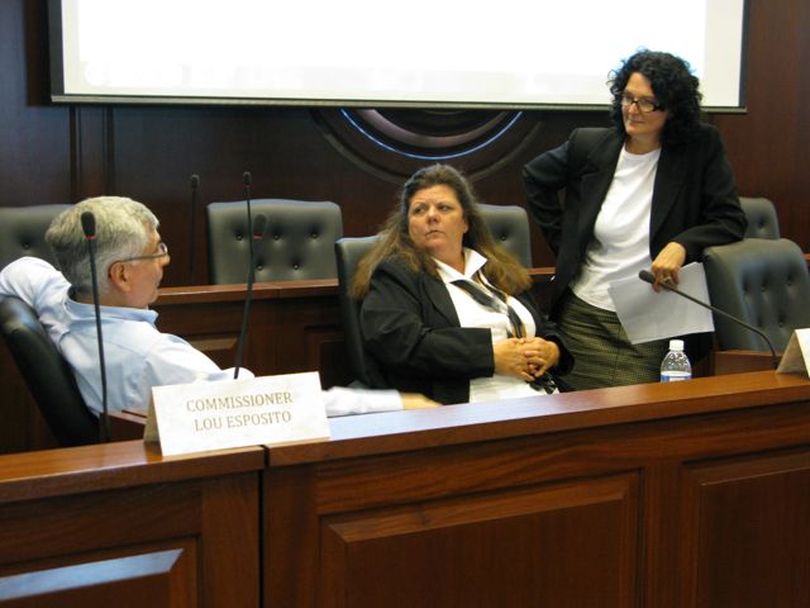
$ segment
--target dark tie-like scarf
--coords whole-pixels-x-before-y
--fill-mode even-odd
[[[477,273],[472,277],[478,281],[467,279],[457,279],[451,283],[467,292],[478,304],[487,309],[502,314],[506,314],[510,322],[512,329],[509,333],[509,337],[523,338],[526,334],[524,324],[513,308],[508,304],[506,294],[496,288],[485,285]]]
[[[477,272],[474,276],[477,281],[466,279],[459,279],[452,281],[454,285],[464,290],[480,305],[488,310],[507,315],[513,331],[509,333],[509,337],[523,338],[526,334],[524,324],[513,308],[508,304],[506,294],[496,288],[484,285]],[[549,372],[530,383],[535,390],[547,393],[554,393],[559,391],[554,378]]]

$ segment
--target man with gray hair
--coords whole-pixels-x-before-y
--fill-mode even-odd
[[[158,219],[146,206],[129,198],[105,196],[85,200],[62,212],[50,225],[45,238],[53,251],[61,272],[44,260],[27,256],[14,261],[0,272],[0,294],[17,296],[34,309],[49,335],[72,368],[85,403],[97,416],[102,410],[101,378],[88,244],[82,229],[81,215],[89,210],[95,218],[99,298],[108,390],[108,411],[147,408],[153,386],[233,378],[233,370],[222,370],[211,360],[180,337],[160,332],[155,325],[158,313],[148,308],[156,299],[164,268],[170,263],[168,248],[160,239]],[[432,405],[412,396],[400,396],[394,391],[358,391],[339,389],[325,392],[327,415],[380,411]]]

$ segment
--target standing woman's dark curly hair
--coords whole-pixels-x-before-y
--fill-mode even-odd
[[[428,253],[415,247],[409,233],[409,212],[411,200],[418,191],[438,185],[448,186],[456,193],[469,229],[463,236],[462,246],[476,250],[488,260],[482,271],[486,277],[494,286],[511,295],[525,291],[531,287],[531,280],[526,269],[512,256],[494,240],[478,209],[476,196],[467,179],[451,165],[435,164],[418,170],[403,185],[397,205],[386,221],[380,234],[380,239],[359,263],[352,282],[351,291],[355,298],[362,299],[368,292],[371,277],[378,264],[383,260],[396,255],[415,271],[421,271],[438,277],[436,263]]]
[[[687,141],[696,133],[700,120],[700,106],[702,95],[699,91],[699,80],[691,73],[689,63],[669,53],[644,50],[636,53],[623,62],[622,67],[612,72],[608,82],[613,96],[611,116],[619,131],[625,133],[621,102],[627,82],[633,73],[639,73],[648,79],[659,105],[670,114],[662,131],[662,146],[677,145]]]

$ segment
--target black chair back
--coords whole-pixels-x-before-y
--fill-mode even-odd
[[[783,351],[794,329],[810,327],[810,277],[804,255],[796,244],[786,239],[763,239],[751,238],[727,245],[707,248],[704,253],[704,264],[710,298],[712,304],[762,330],[769,338],[777,350]],[[723,350],[739,349],[768,352],[766,343],[754,333],[722,317],[715,315],[715,334],[719,348]]]
[[[739,200],[746,217],[748,223],[744,238],[753,238],[780,239],[780,234],[779,225],[776,210],[774,205],[769,199],[760,197],[740,197]]]
[[[532,259],[529,222],[527,212],[523,207],[512,205],[482,204],[479,207],[480,212],[495,240],[509,251],[524,267],[528,268],[532,267]]]
[[[91,444],[99,442],[99,427],[97,419],[86,406],[80,393],[71,369],[39,321],[34,311],[24,302],[18,298],[10,296],[0,296],[0,331],[18,367],[48,426],[60,445],[67,446]]]
[[[268,220],[264,239],[256,245],[255,278],[256,282],[332,278],[337,276],[334,253],[334,243],[342,234],[342,214],[339,206],[332,202],[317,202],[281,199],[258,199],[250,201],[253,220],[261,213]],[[212,284],[243,283],[247,278],[250,236],[247,230],[246,201],[212,203],[207,206],[208,234],[209,279]]]
[[[45,233],[54,217],[71,206],[66,204],[52,204],[21,207],[0,207],[0,268],[21,257],[28,256],[38,257],[55,264],[52,252],[44,239]]]
[[[352,298],[348,291],[359,261],[373,246],[379,237],[375,235],[366,237],[345,237],[337,240],[335,244],[335,254],[337,265],[339,302],[347,352],[352,370],[356,379],[353,386],[376,387],[385,386],[379,371],[373,368],[373,364],[364,357],[363,341],[360,325],[360,310],[362,302]]]

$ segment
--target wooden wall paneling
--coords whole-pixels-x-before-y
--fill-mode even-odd
[[[0,384],[3,388],[2,406],[0,404],[0,453],[21,452],[36,448],[42,449],[58,447],[58,443],[47,427],[46,423],[17,368],[13,358],[4,342],[0,347]]]
[[[423,596],[435,607],[476,604],[466,593],[482,598],[527,593],[511,605],[538,605],[541,597],[554,606],[611,605],[671,607],[733,605],[737,608],[757,607],[772,584],[786,584],[806,566],[807,452],[810,447],[809,389],[806,380],[764,372],[736,376],[733,390],[726,379],[705,378],[677,388],[656,384],[523,400],[331,420],[332,440],[325,443],[271,448],[264,486],[266,603],[273,606],[412,605]],[[759,591],[725,605],[704,581],[702,603],[691,602],[682,592],[724,568],[731,553],[746,575],[773,555],[777,566],[790,560],[796,567],[770,579]],[[293,521],[302,534],[285,560],[274,543],[289,541],[279,522]],[[805,583],[776,595],[803,598]],[[772,520],[777,527],[776,539],[762,539]],[[571,496],[587,496],[591,506],[579,508]],[[578,558],[580,587],[569,585]],[[725,543],[740,529],[742,540]],[[754,558],[735,555],[740,548]],[[500,564],[513,565],[506,575]],[[760,584],[752,573],[749,584]],[[780,541],[793,534],[795,542]],[[772,507],[760,508],[775,497]]]
[[[174,288],[163,290],[163,294],[153,307],[158,313],[157,327],[162,331],[183,337],[195,347],[203,352],[222,368],[228,368],[234,365],[244,306],[244,286],[220,286],[216,291],[206,290],[207,298],[201,302],[198,297],[199,291]],[[264,370],[273,368],[274,363],[272,350],[260,349],[261,358],[249,357],[243,362],[246,367],[254,366],[256,373],[265,373]],[[266,299],[257,294],[253,303],[253,312],[251,319],[256,319],[265,314],[272,316],[272,310]],[[254,329],[248,329],[250,335]]]
[[[795,74],[798,84],[798,96],[801,102],[796,119],[797,125],[795,131],[797,135],[794,141],[793,159],[796,176],[795,186],[791,188],[790,197],[791,204],[782,207],[781,213],[787,216],[790,226],[789,237],[798,242],[803,251],[810,251],[810,171],[808,171],[807,155],[808,135],[810,131],[810,116],[805,105],[810,96],[810,78],[807,74],[806,64],[810,59],[810,6],[803,2],[798,2],[799,17],[795,26],[798,30],[800,39]]]
[[[322,280],[257,283],[254,288],[243,364],[257,374],[264,375],[318,370],[331,364],[322,355],[321,343],[342,341],[335,280]],[[223,368],[232,367],[241,326],[246,290],[245,285],[231,285],[164,288],[154,307],[159,314],[158,326],[162,331],[182,336],[208,355]]]
[[[71,181],[70,174],[70,130],[68,108],[47,106],[49,91],[47,61],[47,32],[44,2],[13,1],[0,3],[0,71],[3,75],[3,86],[0,95],[0,174],[0,206],[17,206],[69,202]]]
[[[139,441],[0,457],[0,604],[11,606],[203,606],[257,606],[259,602],[259,471],[264,464],[263,450],[256,448],[164,460]]]
[[[700,607],[729,606],[810,606],[810,516],[810,451],[805,450],[765,453],[723,461],[693,462],[683,472],[685,508],[683,529],[691,533],[682,545],[689,550],[683,557],[683,564],[693,566],[685,569],[684,605]]]
[[[36,608],[42,606],[80,607],[85,606],[102,606],[114,603],[117,608],[139,608],[143,606],[200,606],[197,594],[198,584],[196,566],[198,561],[196,547],[192,541],[183,541],[165,545],[140,547],[138,553],[125,552],[105,552],[85,557],[77,564],[46,567],[40,562],[28,564],[22,573],[0,576],[0,605],[17,608]]]
[[[346,360],[339,306],[334,281],[325,281],[323,294],[300,297],[296,297],[296,291],[291,290],[288,297],[281,297],[277,303],[278,311],[277,324],[263,335],[263,341],[272,345],[276,349],[280,372],[287,373],[302,371],[319,371],[333,379],[347,376],[347,366],[340,364]],[[334,380],[324,384],[328,387],[334,384]]]
[[[77,202],[86,198],[110,194],[116,194],[111,145],[115,135],[112,129],[114,110],[108,107],[85,106],[70,106],[71,136],[71,196],[68,202]]]
[[[602,479],[587,479],[572,483],[421,502],[405,506],[322,518],[321,606],[414,606],[426,603],[438,606],[519,606],[542,605],[567,606],[635,606],[635,550],[638,542],[637,479],[633,474]]]
[[[778,3],[748,2],[749,23],[746,83],[746,112],[742,114],[716,115],[712,119],[722,133],[728,157],[734,170],[740,195],[763,196],[773,200],[777,208],[782,236],[796,241],[803,250],[810,250],[810,179],[806,167],[806,135],[810,126],[804,106],[810,86],[810,78],[804,66],[810,58],[810,7],[801,0],[788,0]]]
[[[274,471],[271,476],[265,470],[262,480],[262,582],[264,591],[263,606],[267,608],[288,607],[302,608],[316,605],[319,565],[318,553],[312,549],[317,546],[320,533],[315,492],[316,485],[314,477],[318,472],[314,466],[303,465],[299,467],[287,467]]]

